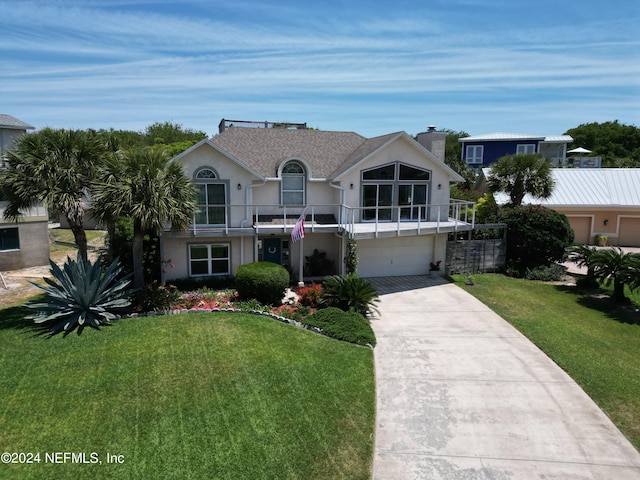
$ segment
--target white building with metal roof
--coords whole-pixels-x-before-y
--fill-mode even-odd
[[[529,195],[525,196],[523,204],[537,204],[554,209],[566,215],[575,233],[575,243],[590,244],[594,243],[596,235],[606,235],[609,244],[623,246],[640,246],[640,168],[598,168],[590,169],[568,168],[558,168],[551,170],[555,186],[552,194],[548,199],[536,198]],[[497,204],[507,204],[510,198],[505,194],[499,193],[495,195]],[[483,169],[483,175],[486,179],[490,174],[490,169]]]

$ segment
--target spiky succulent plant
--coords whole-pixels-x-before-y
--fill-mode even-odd
[[[77,328],[79,335],[86,326],[97,328],[117,317],[116,312],[130,305],[133,291],[128,289],[130,275],[120,279],[122,268],[117,259],[105,269],[98,261],[92,264],[90,260],[83,260],[79,253],[76,261],[68,258],[62,269],[50,260],[52,278],[45,278],[46,286],[32,284],[46,292],[45,301],[34,301],[27,304],[28,307],[39,311],[29,317],[39,324],[53,323],[49,334],[54,335],[63,331],[65,335]]]

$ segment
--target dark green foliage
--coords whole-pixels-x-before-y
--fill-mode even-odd
[[[216,290],[222,290],[234,288],[234,278],[231,276],[207,276],[205,277],[187,277],[171,280],[171,283],[178,289],[184,292],[193,291],[205,288]]]
[[[540,266],[527,270],[525,274],[525,278],[529,280],[548,281],[559,281],[563,279],[566,273],[566,269],[561,265],[553,263],[553,264]]]
[[[460,186],[461,189],[468,189],[472,188],[475,182],[476,176],[474,169],[470,167],[462,158],[462,145],[458,140],[461,138],[467,137],[470,135],[463,131],[457,131],[447,130],[447,135],[445,139],[445,163],[464,178],[466,180]]]
[[[615,302],[622,303],[628,301],[624,293],[624,286],[628,285],[633,289],[637,288],[640,284],[640,254],[634,253],[626,253],[618,247],[614,248],[600,249],[591,255],[590,264],[593,268],[595,278],[607,286],[613,284],[613,294],[612,298]]]
[[[327,252],[321,252],[317,249],[314,249],[313,254],[309,256],[305,256],[305,264],[304,268],[306,276],[321,276],[330,274],[333,268],[333,261],[326,258]]]
[[[200,131],[196,131],[192,129],[185,129],[181,124],[176,124],[166,121],[164,122],[157,122],[151,125],[147,126],[144,133],[145,145],[149,146],[161,144],[166,145],[182,142],[191,142],[195,143],[207,137],[207,133]]]
[[[303,320],[304,324],[321,329],[324,334],[337,339],[361,345],[367,345],[376,346],[376,341],[375,335],[367,319],[359,313],[352,311],[347,312],[335,307],[328,307],[317,311]]]
[[[570,129],[566,132],[573,137],[574,141],[569,148],[583,147],[592,151],[588,156],[601,156],[603,160],[602,167],[640,167],[640,128],[635,126],[622,124],[616,120],[612,122],[582,124],[575,128]]]
[[[336,275],[330,276],[325,278],[323,284],[324,289],[322,294],[321,303],[326,306],[338,308],[345,311],[354,311],[364,316],[378,312],[375,304],[379,299],[377,290],[366,280],[360,277],[356,274],[349,274],[344,276]]]
[[[125,273],[133,273],[133,242],[134,236],[133,219],[129,217],[119,217],[115,222],[110,224],[107,230],[106,247],[106,254],[103,260],[106,264],[112,262],[114,258],[119,258]],[[159,250],[159,238],[156,236],[145,235],[143,241],[143,263],[145,283],[151,283],[159,279],[161,266]]]
[[[545,207],[533,205],[525,206],[508,206],[501,209],[498,215],[498,222],[507,224],[507,247],[506,262],[517,272],[519,276],[523,276],[528,269],[563,261],[567,247],[573,243],[574,234],[565,215]]]
[[[551,170],[551,162],[540,154],[517,154],[504,156],[491,166],[491,174],[487,180],[487,187],[490,192],[503,192],[509,195],[512,205],[516,206],[521,205],[526,194],[539,198],[550,198],[554,185]]]
[[[67,334],[77,328],[79,335],[86,326],[96,328],[117,317],[116,313],[129,306],[132,291],[127,289],[130,282],[128,277],[119,278],[123,268],[116,259],[106,270],[97,261],[94,265],[89,260],[84,260],[79,252],[76,262],[68,258],[62,269],[50,260],[52,279],[44,278],[48,286],[33,285],[45,291],[44,301],[35,301],[26,305],[39,312],[29,317],[39,324],[54,323],[50,331],[51,336],[62,331]]]
[[[594,247],[591,247],[583,245],[574,245],[568,249],[569,258],[580,267],[587,267],[587,272],[586,276],[578,278],[576,281],[576,285],[581,288],[588,289],[595,289],[599,285],[595,277],[594,268],[592,261],[593,254],[598,250]]]
[[[354,238],[348,238],[346,246],[346,254],[344,260],[346,272],[348,274],[353,274],[357,272],[358,263],[357,242]]]
[[[146,286],[146,288],[139,290],[136,297],[136,303],[142,312],[159,311],[166,311],[170,310],[171,306],[177,303],[181,297],[180,291],[173,285],[162,286],[159,282],[155,281]]]
[[[289,274],[285,268],[280,265],[270,262],[255,262],[242,265],[237,269],[235,280],[236,288],[241,299],[256,299],[261,303],[267,305],[279,305],[282,301],[289,283]]]

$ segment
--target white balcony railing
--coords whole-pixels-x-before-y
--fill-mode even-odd
[[[432,232],[467,230],[472,229],[475,222],[475,203],[452,199],[449,203],[437,204],[367,207],[352,207],[342,204],[308,205],[305,215],[305,228],[307,232],[325,231],[346,232],[354,234],[369,233],[375,236],[383,232],[397,232],[415,230],[418,234]],[[218,212],[218,218],[224,218],[224,223],[207,225],[197,223],[195,219],[189,230],[190,235],[238,234],[267,233],[287,233],[291,231],[305,206],[259,205],[227,205],[223,216]]]

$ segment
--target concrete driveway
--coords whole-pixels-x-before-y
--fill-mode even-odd
[[[378,342],[375,352],[377,396],[376,438],[373,476],[374,480],[447,479],[576,479],[611,480],[640,479],[640,455],[605,415],[570,377],[506,321],[460,288],[443,280],[431,280],[427,277],[371,279],[381,294],[380,317],[371,320]]]

